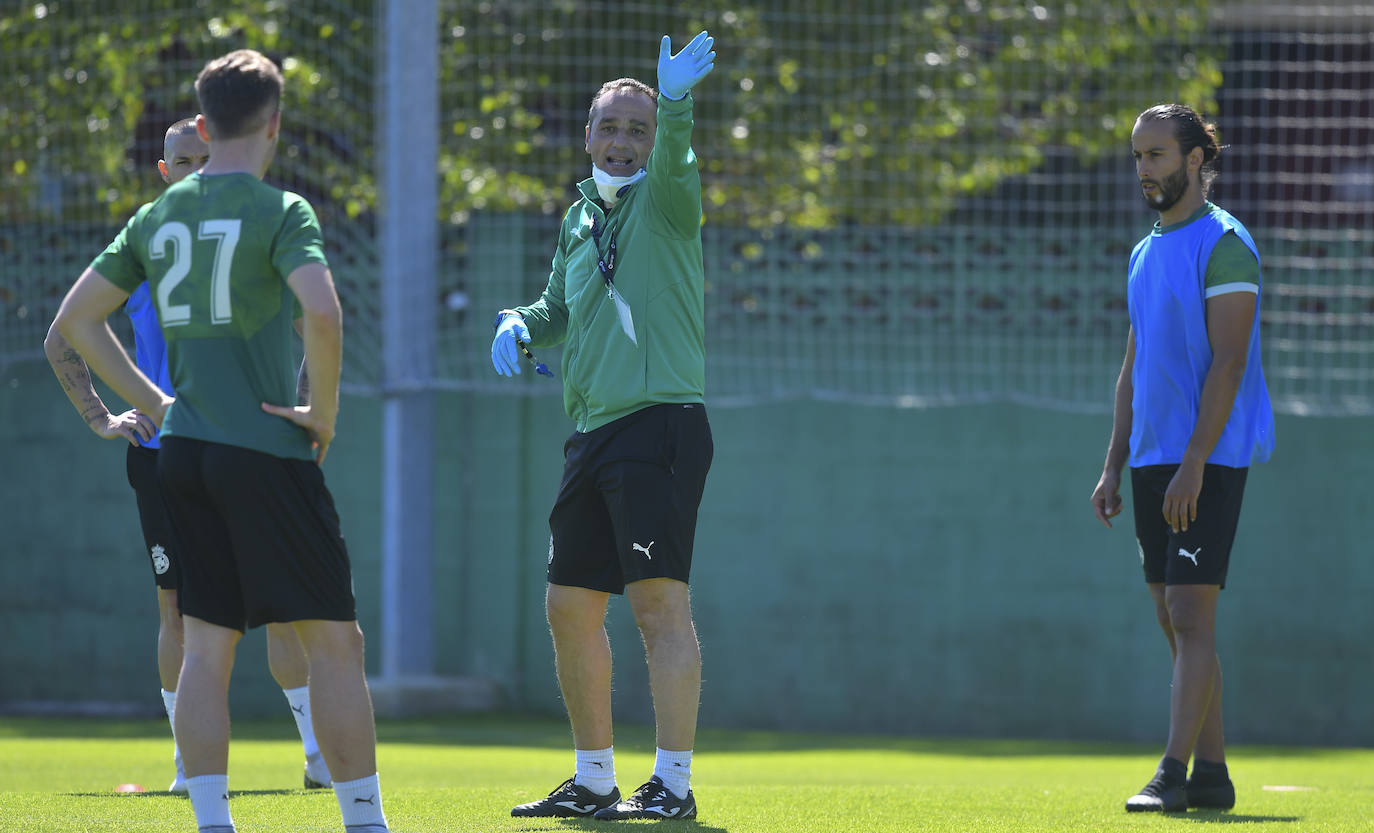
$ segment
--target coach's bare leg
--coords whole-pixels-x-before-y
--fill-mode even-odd
[[[178,595],[176,590],[166,590],[159,588],[157,594],[160,621],[157,642],[157,658],[159,675],[162,688],[170,692],[176,692],[184,654],[184,627],[178,605]]]
[[[269,669],[273,678],[283,690],[295,689],[308,685],[308,664],[302,644],[293,627],[286,623],[272,623],[265,626],[267,633],[266,639]]]
[[[371,776],[377,772],[375,750],[376,739],[372,705],[365,678],[363,634],[356,621],[306,620],[292,623],[303,644],[308,663],[311,714],[318,743],[335,782],[348,781]]]
[[[644,641],[654,706],[658,743],[660,749],[683,751],[693,749],[701,687],[701,662],[699,645],[691,614],[689,588],[686,583],[669,578],[654,578],[634,582],[626,587],[626,592]]]
[[[1217,681],[1219,667],[1215,639],[1215,619],[1219,589],[1218,585],[1174,585],[1165,588],[1165,601],[1174,638],[1175,651],[1171,697],[1169,741],[1164,755],[1187,763],[1191,757],[1218,690]]]
[[[546,610],[554,645],[556,671],[571,725],[575,750],[601,750],[613,745],[611,706],[611,651],[605,627],[605,616],[609,594],[580,587],[549,584],[546,593]]]
[[[188,778],[227,773],[229,731],[228,687],[234,661],[236,645],[243,633],[185,615],[184,620],[185,648],[174,718],[174,733],[182,755],[185,773]]]

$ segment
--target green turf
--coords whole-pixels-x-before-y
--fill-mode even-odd
[[[431,722],[384,722],[379,725],[379,765],[387,815],[396,833],[604,830],[647,825],[703,833],[871,833],[875,831],[958,831],[962,833],[1193,830],[1193,824],[1243,824],[1245,832],[1374,831],[1374,750],[1238,747],[1230,755],[1239,803],[1231,813],[1193,811],[1183,815],[1127,815],[1121,805],[1150,775],[1158,749],[1140,746],[1051,742],[920,740],[704,730],[693,766],[701,817],[695,822],[604,823],[510,818],[509,806],[541,796],[572,772],[565,724],[543,718],[484,716]],[[160,833],[195,830],[189,801],[160,792],[172,778],[166,722],[26,719],[0,719],[0,831],[7,833]],[[240,831],[341,831],[332,791],[301,791],[302,754],[289,721],[236,723],[230,765],[232,812]],[[627,728],[617,738],[617,770],[622,790],[632,789],[648,776],[652,765],[652,738],[644,729]],[[118,796],[112,789],[119,783],[142,783],[149,793]]]

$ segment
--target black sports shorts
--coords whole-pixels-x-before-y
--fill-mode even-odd
[[[559,492],[549,518],[551,533],[547,581],[620,595],[627,583],[650,578],[689,580],[698,510],[713,455],[713,440],[703,404],[654,404],[587,433],[574,433],[565,444],[565,466]]]
[[[180,585],[180,564],[181,552],[177,543],[157,475],[158,449],[128,445],[126,457],[126,472],[128,481],[135,494],[141,528],[156,584],[161,590],[177,590]]]
[[[178,539],[183,544],[181,607],[183,614],[240,631],[268,623],[307,620],[351,621],[356,618],[350,564],[334,504],[319,467],[313,461],[283,458],[244,448],[180,437],[164,437],[159,455],[159,474]]]
[[[1225,585],[1233,541],[1236,533],[1248,469],[1206,464],[1198,503],[1196,520],[1190,522],[1186,531],[1172,532],[1162,513],[1165,492],[1179,465],[1170,464],[1131,468],[1132,491],[1137,541],[1146,582],[1170,585]]]

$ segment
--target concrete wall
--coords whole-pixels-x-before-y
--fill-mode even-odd
[[[717,453],[701,513],[693,586],[704,664],[703,725],[922,734],[1164,740],[1170,660],[1142,582],[1128,514],[1111,532],[1098,526],[1088,505],[1108,433],[1108,419],[995,404],[910,411],[804,402],[710,411]],[[1366,697],[1374,682],[1369,646],[1374,565],[1369,558],[1374,449],[1366,420],[1279,418],[1276,459],[1252,471],[1219,625],[1228,736],[1237,741],[1374,745]],[[0,706],[32,700],[136,702],[157,709],[154,594],[117,443],[102,443],[82,427],[44,363],[29,362],[0,369],[0,463],[6,475],[0,485]],[[560,711],[542,602],[548,512],[559,478],[562,442],[571,428],[556,399],[443,394],[439,406],[435,599],[440,672],[495,678],[516,707]],[[352,552],[362,628],[376,637],[380,527],[380,407],[376,400],[346,397],[326,471]],[[610,612],[619,719],[650,721],[643,653],[623,599]],[[233,704],[238,714],[274,714],[282,702],[267,673],[262,635],[246,636],[235,673]]]

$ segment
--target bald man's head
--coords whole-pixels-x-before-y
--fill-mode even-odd
[[[187,118],[179,121],[170,126],[165,134],[164,145],[164,157],[158,164],[160,173],[168,184],[174,184],[203,166],[209,160],[209,148],[198,135],[194,118]]]

